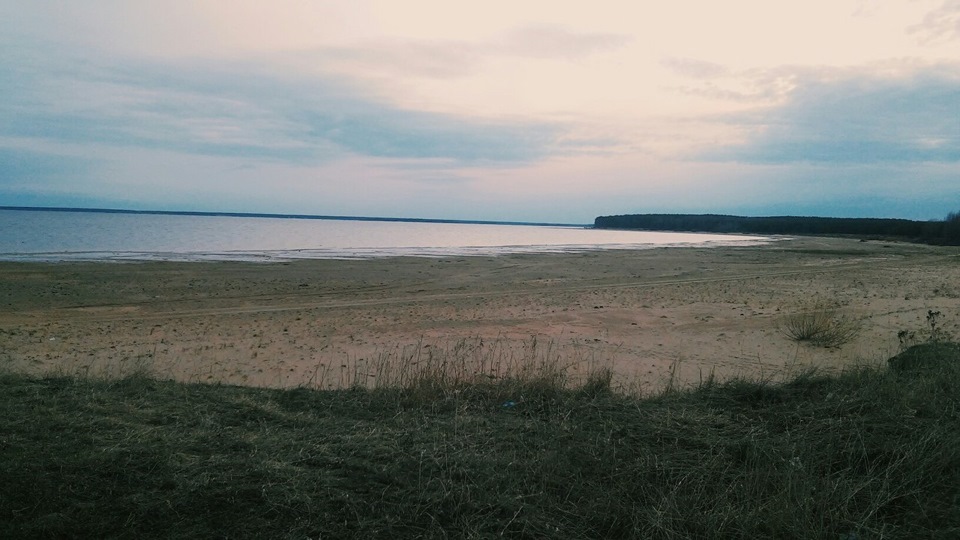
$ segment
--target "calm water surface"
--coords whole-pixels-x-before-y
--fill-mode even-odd
[[[250,217],[165,215],[43,211],[0,210],[0,260],[17,261],[116,260],[232,260],[275,261],[305,258],[368,258],[394,256],[420,256],[431,257],[520,253],[551,253],[614,249],[644,249],[666,246],[754,245],[767,242],[769,237],[605,230],[577,227],[360,221]]]

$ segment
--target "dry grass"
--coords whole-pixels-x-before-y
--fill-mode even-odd
[[[481,378],[469,384],[440,368],[417,372],[404,387],[278,390],[178,383],[137,376],[118,380],[0,375],[0,538],[493,538],[905,538],[958,538],[960,525],[960,348],[914,349],[912,363],[925,369],[864,369],[829,377],[807,372],[783,384],[738,380],[720,383],[710,379],[698,389],[673,391],[643,399],[610,390],[611,372],[598,368],[577,386],[557,375],[563,363],[526,368],[527,379]]]
[[[554,340],[542,341],[535,336],[519,344],[500,339],[469,338],[446,342],[441,341],[429,342],[422,339],[414,344],[383,351],[371,358],[350,358],[339,362],[321,361],[302,386],[315,389],[380,388],[404,388],[432,386],[453,391],[461,387],[499,381],[535,383],[561,387],[573,387],[583,384],[598,371],[609,374],[608,385],[613,383],[613,375],[607,363],[588,353],[569,355],[562,354]]]
[[[837,309],[818,303],[807,309],[786,316],[780,321],[779,330],[788,338],[798,342],[808,343],[815,346],[830,348],[839,348],[854,339],[859,333],[861,328],[859,321],[840,314]]]

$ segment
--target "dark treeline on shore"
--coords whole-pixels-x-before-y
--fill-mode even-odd
[[[803,217],[790,216],[768,217],[745,217],[725,215],[656,214],[640,214],[596,217],[595,228],[665,231],[766,234],[825,235],[846,235],[873,238],[899,238],[931,244],[950,245],[960,245],[960,213],[951,213],[944,220],[918,221],[903,219]]]

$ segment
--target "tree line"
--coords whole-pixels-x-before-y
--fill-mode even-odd
[[[952,212],[944,220],[920,221],[903,219],[804,217],[794,216],[752,217],[706,214],[636,214],[596,217],[594,228],[661,231],[723,233],[806,235],[829,235],[856,236],[864,238],[893,238],[940,245],[960,245],[960,212]]]

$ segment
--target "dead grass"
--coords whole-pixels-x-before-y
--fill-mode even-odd
[[[859,321],[839,313],[837,309],[821,303],[817,303],[812,306],[803,310],[786,316],[781,319],[779,326],[781,333],[792,340],[820,347],[833,348],[839,348],[852,340],[859,334],[861,327]]]
[[[518,346],[503,339],[466,338],[447,342],[421,340],[413,344],[384,351],[370,358],[348,358],[341,361],[320,361],[302,386],[318,389],[362,388],[366,389],[431,386],[454,390],[460,387],[497,381],[507,381],[542,384],[561,387],[572,387],[580,385],[598,372],[610,374],[608,384],[613,384],[613,373],[606,362],[590,354],[561,354],[555,340],[540,341],[535,335]]]
[[[612,374],[599,368],[577,386],[558,376],[560,364],[529,369],[527,378],[450,379],[444,369],[420,371],[398,387],[278,390],[178,383],[138,375],[118,380],[0,375],[0,538],[490,538],[957,538],[960,529],[960,349],[938,347],[936,361],[921,358],[925,370],[859,369],[832,377],[807,371],[784,383],[708,380],[698,388],[642,398],[611,390]]]

